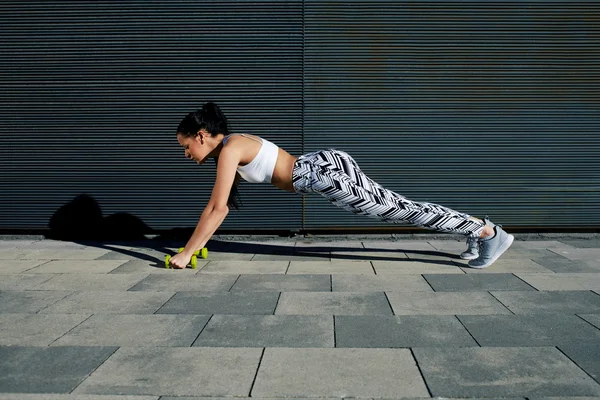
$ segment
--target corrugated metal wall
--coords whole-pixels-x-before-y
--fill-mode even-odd
[[[307,151],[330,146],[347,150],[367,174],[383,185],[412,199],[438,203],[478,216],[489,214],[494,221],[520,227],[600,227],[600,3],[576,1],[358,1],[346,0],[330,1],[306,0],[305,5],[305,140]],[[310,228],[340,226],[384,226],[369,219],[333,209],[318,198],[307,197],[306,226]]]
[[[523,227],[600,227],[600,103],[600,6],[597,2],[553,1],[326,1],[108,1],[0,2],[0,141],[5,155],[0,160],[0,231],[43,230],[56,210],[83,192],[96,199],[105,216],[119,212],[131,213],[156,230],[194,225],[209,196],[215,168],[196,166],[184,158],[173,133],[182,116],[207,100],[217,101],[228,115],[234,131],[261,134],[296,155],[328,146],[346,149],[372,178],[410,198],[440,203],[476,215],[490,214],[496,222]],[[293,196],[266,185],[242,184],[243,210],[231,213],[221,228],[229,230],[364,228],[388,228],[383,224],[339,210],[317,196]]]
[[[133,214],[155,230],[195,225],[210,195],[216,169],[208,165],[200,168],[184,157],[174,133],[180,120],[207,100],[216,101],[228,115],[233,131],[258,133],[296,153],[301,153],[302,127],[302,3],[297,1],[33,1],[0,2],[0,119],[2,126],[2,161],[0,229],[44,229],[56,210],[84,192],[96,200],[105,216],[120,212]],[[268,228],[281,229],[301,225],[301,199],[267,186],[242,184],[240,188],[244,207],[225,221],[223,227],[231,229],[252,229],[264,221],[264,209],[286,217],[268,221]]]

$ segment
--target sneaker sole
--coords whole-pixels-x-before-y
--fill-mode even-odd
[[[480,255],[476,255],[464,256],[460,255],[460,258],[464,260],[473,260],[478,258],[479,256]]]
[[[487,263],[479,266],[475,266],[469,265],[470,267],[478,269],[486,268],[495,262],[512,244],[514,240],[514,236],[512,235],[508,235],[507,239],[501,244],[492,257]]]

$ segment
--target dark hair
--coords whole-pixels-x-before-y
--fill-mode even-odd
[[[208,102],[203,105],[201,109],[195,112],[192,112],[182,119],[177,129],[177,134],[190,137],[196,137],[199,131],[203,129],[207,131],[212,137],[222,134],[226,136],[230,134],[227,118],[221,110],[219,106],[213,102]],[[239,209],[241,202],[237,186],[238,181],[237,176],[233,184],[228,198],[227,205],[231,208]],[[216,157],[215,162],[218,166],[218,157]]]

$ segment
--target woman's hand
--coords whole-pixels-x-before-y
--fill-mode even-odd
[[[183,252],[177,254],[170,258],[169,263],[173,268],[178,269],[183,269],[187,266],[191,259],[191,256],[186,253],[187,252]]]

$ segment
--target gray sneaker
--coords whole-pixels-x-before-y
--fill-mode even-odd
[[[487,225],[493,226],[495,234],[493,237],[479,240],[479,252],[480,254],[478,258],[469,262],[468,265],[473,268],[485,268],[489,266],[499,258],[511,245],[514,239],[514,236],[506,233],[500,225],[494,225],[486,219],[485,221]]]
[[[467,248],[464,252],[460,254],[460,258],[466,260],[473,260],[478,258],[479,256],[479,239],[474,237],[468,237],[467,240]]]

